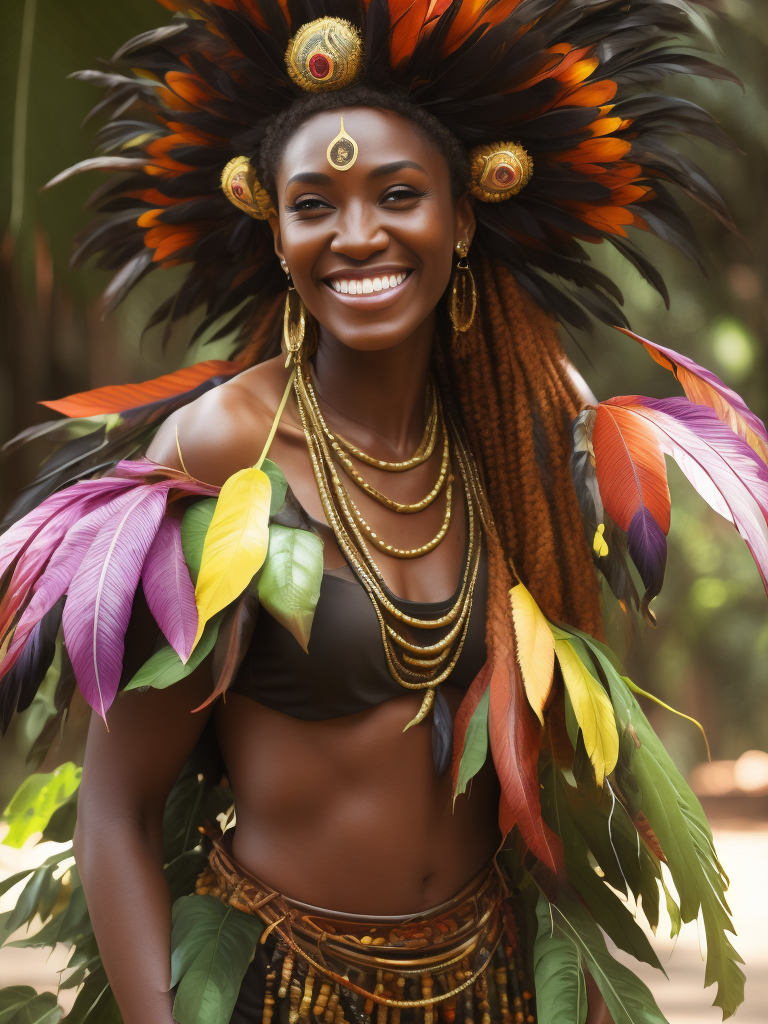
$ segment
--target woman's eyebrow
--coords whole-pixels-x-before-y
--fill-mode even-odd
[[[286,183],[286,188],[294,183],[311,184],[327,184],[331,183],[331,178],[326,174],[318,172],[301,172],[292,176]]]
[[[427,173],[426,169],[415,161],[407,160],[401,160],[388,163],[380,166],[371,171],[369,177],[374,178],[382,177],[404,169],[412,169]]]

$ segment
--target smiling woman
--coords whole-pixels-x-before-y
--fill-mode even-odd
[[[56,458],[79,483],[45,472],[34,495],[50,494],[0,539],[1,717],[27,705],[60,648],[64,666],[56,700],[65,708],[76,682],[93,709],[73,835],[80,901],[43,938],[76,942],[81,1019],[161,1024],[308,1024],[496,1024],[656,1024],[663,1019],[648,989],[609,956],[600,927],[626,952],[661,967],[635,917],[640,909],[655,928],[662,889],[673,919],[703,916],[718,1005],[733,1013],[744,985],[726,930],[725,880],[701,809],[656,738],[602,637],[600,572],[623,615],[646,615],[663,579],[670,511],[665,454],[736,524],[768,581],[768,432],[733,391],[685,357],[637,338],[682,384],[688,399],[615,398],[595,406],[580,391],[558,340],[555,316],[583,325],[588,311],[620,325],[619,290],[590,265],[582,242],[610,241],[662,292],[664,282],[626,234],[629,226],[655,232],[692,252],[696,242],[664,184],[673,183],[727,216],[715,191],[659,138],[676,130],[718,139],[708,114],[679,100],[632,92],[633,84],[673,70],[727,78],[723,69],[651,44],[690,29],[688,6],[673,0],[574,2],[291,4],[271,0],[163,2],[180,12],[170,26],[127,43],[102,81],[117,112],[100,136],[107,155],[74,169],[122,171],[93,198],[105,216],[81,240],[80,259],[97,252],[117,273],[109,291],[115,303],[151,270],[186,262],[189,275],[156,321],[198,309],[239,329],[236,362],[195,367],[136,389],[105,389],[58,404],[85,417]],[[641,601],[627,563],[629,553],[646,589]]]

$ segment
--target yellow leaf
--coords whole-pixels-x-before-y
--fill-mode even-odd
[[[271,481],[262,469],[250,468],[237,472],[226,481],[222,488],[204,541],[201,565],[195,592],[198,615],[198,628],[195,645],[200,638],[208,620],[228,605],[244,591],[265,560],[269,541],[268,525],[271,494]]]
[[[606,557],[609,553],[609,548],[604,536],[605,527],[605,523],[600,523],[597,528],[593,541],[593,551],[600,557]]]
[[[609,698],[602,685],[591,673],[568,640],[556,639],[555,650],[576,718],[582,732],[587,753],[593,765],[598,786],[602,786],[606,775],[612,772],[618,760],[619,742],[613,708]]]
[[[550,693],[553,680],[555,647],[554,638],[547,621],[531,594],[521,582],[510,590],[510,594],[517,649],[517,655],[528,700],[543,726],[543,710]]]

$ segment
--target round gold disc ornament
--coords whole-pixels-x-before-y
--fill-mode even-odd
[[[232,159],[224,168],[221,180],[222,189],[229,200],[237,207],[255,219],[266,220],[276,215],[276,211],[268,194],[257,179],[255,172],[247,156],[239,156]]]
[[[477,146],[470,153],[470,179],[469,189],[472,194],[484,202],[499,202],[504,201],[518,194],[530,182],[533,172],[533,160],[521,145],[511,142],[500,142],[495,144]]]
[[[330,91],[340,89],[353,83],[363,68],[363,47],[361,34],[358,29],[346,20],[332,17],[324,17],[303,25],[288,43],[285,59],[290,78],[303,90],[311,92]]]

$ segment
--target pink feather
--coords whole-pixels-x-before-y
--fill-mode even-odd
[[[768,582],[768,468],[745,441],[731,430],[710,407],[694,405],[684,398],[659,400],[637,396],[611,399],[609,404],[623,405],[654,425],[663,450],[674,459],[697,491],[715,511],[734,524],[750,550],[767,590]]]
[[[649,341],[625,329],[618,329],[642,345],[656,361],[674,374],[692,403],[706,406],[714,410],[719,419],[726,424],[739,436],[745,440],[764,462],[768,463],[768,432],[760,418],[752,412],[741,397],[710,371],[683,355]]]
[[[103,526],[90,547],[69,588],[63,616],[64,638],[80,689],[87,702],[104,718],[117,692],[122,669],[125,635],[130,618],[133,600],[147,553],[154,539],[166,508],[167,489],[144,485],[136,488],[126,506]]]
[[[36,580],[33,590],[33,597],[25,609],[15,629],[13,639],[6,656],[0,664],[0,679],[11,669],[22,653],[31,632],[53,606],[66,592],[89,547],[104,524],[126,506],[132,496],[130,492],[121,494],[105,504],[97,507],[85,515],[69,529],[64,538],[53,554],[43,574]]]
[[[181,519],[174,515],[167,514],[163,520],[146,557],[142,573],[142,583],[148,606],[166,638],[184,663],[189,659],[197,632],[198,618],[195,600],[195,592],[183,553],[181,533]]]

